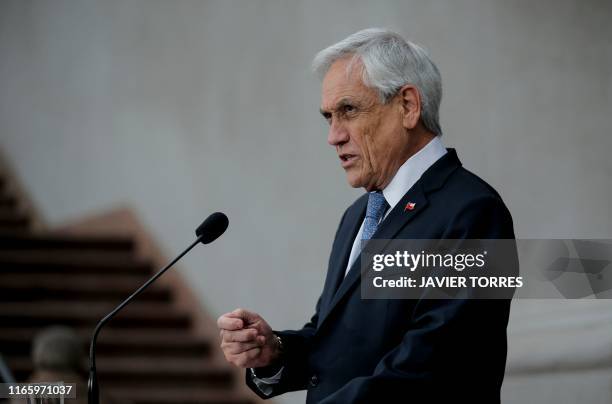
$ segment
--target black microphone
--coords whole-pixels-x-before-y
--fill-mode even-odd
[[[89,360],[90,367],[89,371],[88,390],[88,404],[99,404],[99,392],[95,360],[95,353],[97,337],[102,327],[129,303],[193,248],[198,243],[208,244],[220,237],[226,230],[229,222],[227,216],[220,212],[215,212],[208,217],[196,230],[197,239],[171,262],[153,276],[132,294],[108,314],[98,322],[94,330],[90,345]]]

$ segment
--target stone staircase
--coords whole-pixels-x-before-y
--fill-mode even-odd
[[[134,238],[125,236],[63,234],[42,230],[11,185],[9,176],[0,174],[0,350],[17,381],[25,381],[33,370],[30,355],[32,340],[36,333],[47,326],[63,325],[72,327],[82,339],[85,353],[95,324],[107,313],[146,280],[158,267],[137,254]],[[115,402],[141,404],[191,403],[244,404],[261,402],[256,396],[246,390],[236,371],[214,356],[219,342],[212,337],[216,331],[207,336],[194,332],[194,315],[175,303],[180,292],[171,283],[156,283],[109,323],[99,336],[97,355],[100,390]],[[84,369],[88,363],[84,357]]]

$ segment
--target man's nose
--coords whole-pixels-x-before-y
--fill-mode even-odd
[[[332,146],[336,146],[341,145],[349,141],[349,133],[347,129],[343,126],[336,123],[332,121],[329,129],[328,138],[328,143]]]

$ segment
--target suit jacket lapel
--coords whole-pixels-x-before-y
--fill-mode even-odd
[[[383,221],[372,237],[378,239],[393,239],[398,232],[411,220],[419,214],[424,209],[427,204],[427,200],[418,182],[404,196]],[[360,279],[361,263],[360,255],[358,256],[348,273],[341,282],[339,287],[333,296],[330,303],[325,305],[325,311],[321,311],[319,319],[319,327],[321,326],[332,310],[355,284]],[[415,203],[414,207],[411,211],[403,209],[409,201]],[[352,237],[348,242],[349,246],[348,253],[349,255],[356,234],[356,230]],[[363,219],[363,214],[357,225],[360,226]],[[342,269],[346,268],[347,262],[345,259]]]
[[[426,194],[440,188],[451,173],[461,165],[454,149],[447,149],[448,153],[430,167],[406,194],[402,198],[380,225],[372,238],[390,240],[394,238],[401,229],[426,208],[428,203]],[[360,279],[361,265],[360,255],[356,260],[347,275],[341,280],[344,273],[355,237],[364,217],[367,204],[367,196],[354,214],[349,219],[348,215],[345,220],[354,219],[345,235],[341,249],[338,253],[336,262],[331,262],[332,268],[335,272],[333,278],[334,282],[341,282],[337,291],[333,282],[333,288],[328,283],[332,277],[328,277],[324,290],[324,297],[319,315],[318,328],[319,330],[331,312]],[[413,204],[412,209],[408,208],[408,203]],[[339,260],[342,265],[335,265]]]
[[[326,279],[321,300],[321,305],[319,309],[319,318],[325,317],[330,308],[333,297],[339,285],[343,280],[353,244],[353,242],[364,219],[368,198],[365,196],[358,200],[355,205],[347,213],[342,227],[338,236],[339,242],[337,247],[333,250],[329,265],[330,271]]]

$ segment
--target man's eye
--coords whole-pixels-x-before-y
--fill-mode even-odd
[[[344,111],[342,112],[349,113],[354,112],[356,110],[354,106],[350,105],[344,105],[342,109]]]

